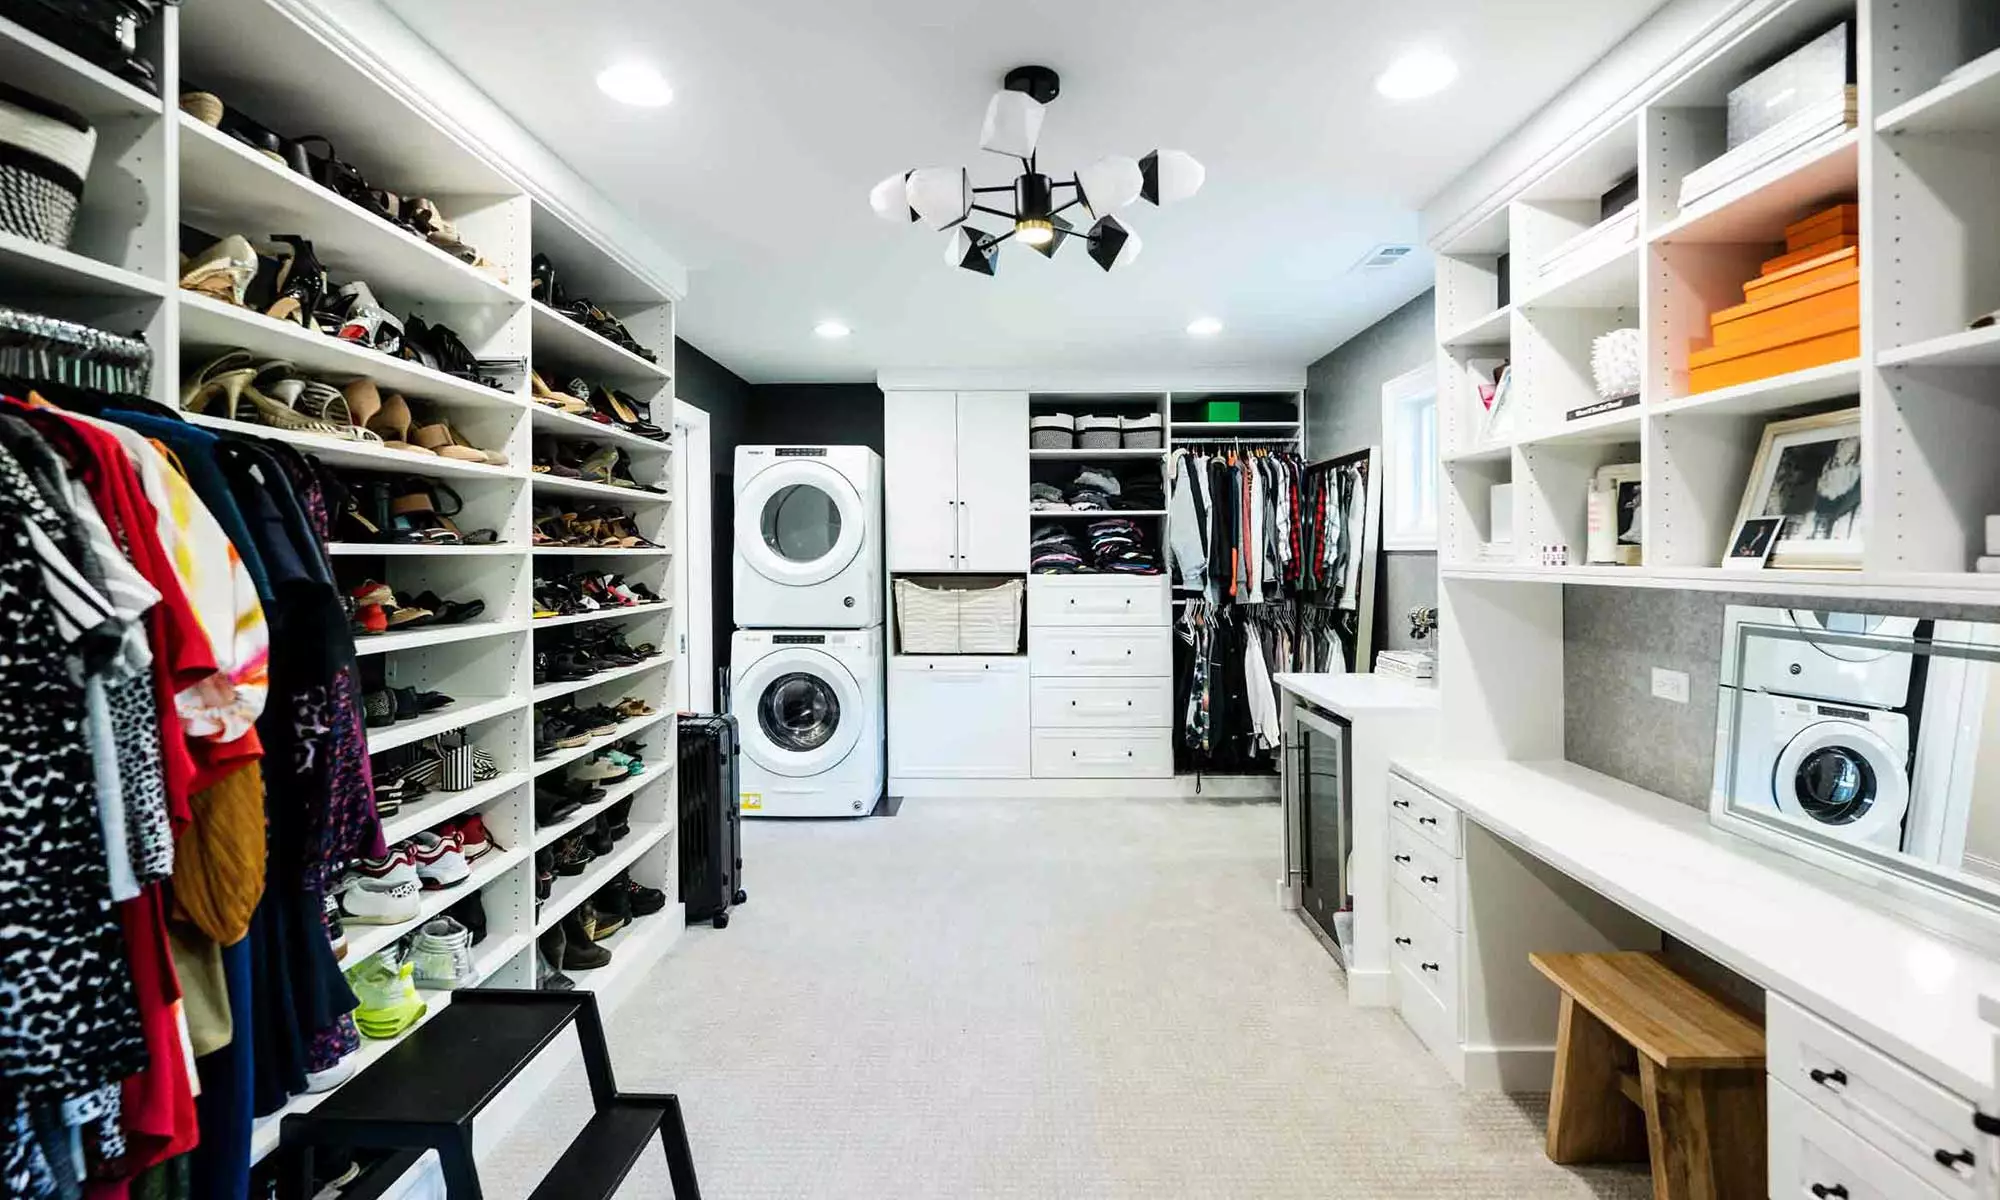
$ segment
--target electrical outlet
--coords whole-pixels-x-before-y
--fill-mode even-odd
[[[1652,671],[1652,693],[1654,697],[1682,704],[1690,703],[1689,676],[1684,672],[1655,668]]]

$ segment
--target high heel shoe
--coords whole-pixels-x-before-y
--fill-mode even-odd
[[[435,456],[434,450],[413,444],[409,439],[413,417],[407,401],[401,394],[393,391],[384,396],[378,396],[378,407],[368,421],[367,428],[379,436],[385,448],[415,454]]]
[[[182,275],[178,283],[181,288],[203,294],[239,307],[243,305],[246,292],[258,269],[258,256],[246,238],[240,235],[228,235],[207,248]]]
[[[265,310],[265,315],[312,328],[316,314],[323,306],[328,288],[327,276],[310,243],[300,235],[273,235],[272,240],[282,247],[277,254],[279,266],[275,284],[276,299]]]
[[[357,280],[340,287],[332,311],[338,314],[340,322],[336,336],[344,340],[361,343],[387,354],[396,355],[404,350],[408,334],[403,323],[378,302],[367,283]]]
[[[530,376],[532,398],[536,402],[563,412],[573,414],[587,414],[590,410],[590,405],[570,395],[553,391],[538,371],[531,371]]]
[[[428,450],[441,457],[462,461],[494,465],[506,465],[507,457],[504,452],[484,450],[474,446],[446,421],[437,420],[415,426],[411,438],[417,446]]]

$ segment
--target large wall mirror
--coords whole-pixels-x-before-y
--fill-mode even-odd
[[[1994,908],[2000,908],[2000,624],[1731,605],[1726,614],[1711,812],[1725,826],[1747,823],[1895,870]]]

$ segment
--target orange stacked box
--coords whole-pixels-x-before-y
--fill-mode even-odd
[[[1763,263],[1759,277],[1744,284],[1744,304],[1712,314],[1710,345],[1690,349],[1690,390],[1697,393],[1737,385],[1855,357],[1860,351],[1860,276],[1858,252],[1858,205],[1847,203],[1825,210],[1786,227],[1786,253]]]

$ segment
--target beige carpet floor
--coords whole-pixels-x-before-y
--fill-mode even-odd
[[[1313,1198],[1317,1200],[1525,1200],[1651,1196],[1643,1171],[1561,1169],[1543,1159],[1540,1102],[1461,1092],[1391,1013],[1347,1007],[1341,973],[1297,919],[1273,905],[1280,822],[1275,805],[1173,801],[908,801],[899,815],[849,823],[753,823],[745,833],[749,902],[724,932],[696,926],[613,1017],[610,1031],[621,1087],[680,1094],[707,1200],[942,1198]],[[483,1155],[489,1196],[526,1196],[583,1119],[589,1102],[578,1069],[550,1088],[530,1119]],[[668,1196],[663,1163],[649,1155],[621,1195]]]

